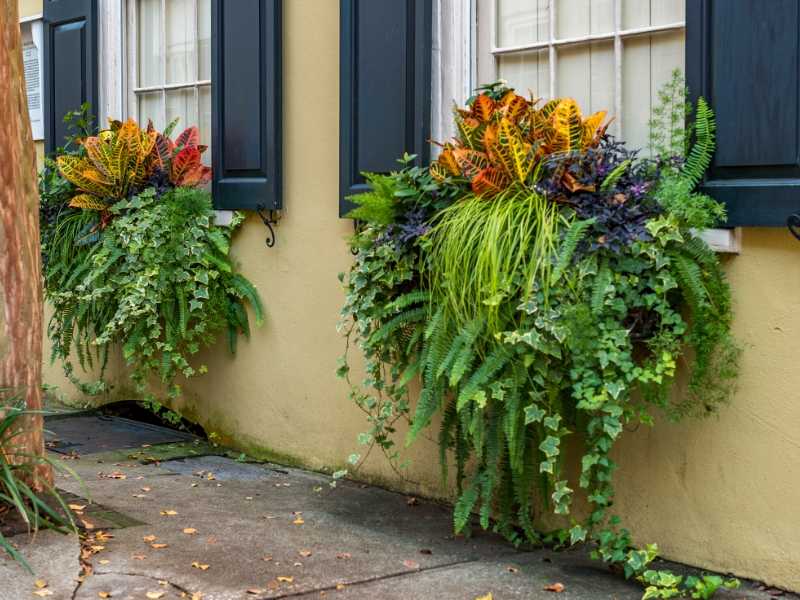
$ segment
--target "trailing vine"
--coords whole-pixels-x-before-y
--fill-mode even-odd
[[[539,106],[498,84],[484,87],[455,117],[459,137],[447,143],[429,170],[405,163],[395,174],[369,176],[372,192],[352,198],[363,227],[351,238],[356,260],[344,281],[347,298],[340,327],[360,348],[368,361],[366,381],[351,386],[351,398],[366,413],[371,427],[358,440],[369,448],[380,447],[397,469],[404,464],[395,440],[398,421],[407,420],[409,444],[440,414],[439,442],[444,481],[453,462],[458,496],[454,511],[455,531],[467,530],[476,511],[481,528],[497,530],[514,543],[592,543],[594,557],[616,566],[645,585],[645,598],[710,597],[717,588],[737,584],[710,576],[687,578],[649,568],[658,548],[636,549],[613,511],[615,465],[610,452],[628,424],[653,424],[656,409],[673,419],[711,413],[731,395],[739,352],[730,334],[730,292],[717,257],[695,233],[724,219],[723,207],[694,190],[714,151],[713,112],[703,100],[698,103],[694,125],[695,141],[685,154],[673,154],[687,146],[675,126],[685,108],[685,89],[678,73],[661,98],[671,100],[656,115],[654,126],[670,129],[652,136],[664,153],[642,159],[605,132],[605,112],[584,118],[572,99],[556,99]],[[578,482],[567,479],[562,449],[567,436],[578,436],[584,447]],[[567,527],[541,534],[535,526],[543,509],[564,517]],[[676,402],[670,393],[681,360],[688,366],[689,390]],[[591,506],[587,517],[571,515],[576,484]],[[408,385],[418,378],[421,390],[412,397]],[[339,373],[350,380],[346,354]],[[353,455],[350,462],[357,465],[364,457]]]

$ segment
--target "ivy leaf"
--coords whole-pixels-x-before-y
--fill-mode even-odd
[[[580,525],[574,525],[570,530],[570,544],[573,545],[579,542],[585,542],[588,531]]]
[[[561,415],[557,414],[556,415],[544,418],[544,423],[545,427],[553,431],[558,431],[560,424],[561,419]]]
[[[539,449],[549,458],[555,457],[559,455],[559,438],[550,435],[545,438],[546,439],[539,444]]]
[[[540,408],[535,404],[528,405],[524,408],[525,420],[526,425],[536,422],[541,422],[545,415],[545,411]]]

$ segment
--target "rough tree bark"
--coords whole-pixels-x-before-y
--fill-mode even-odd
[[[0,157],[0,296],[2,300],[2,314],[0,326],[0,385],[4,400],[13,392],[24,397],[28,409],[36,411],[42,408],[41,376],[43,311],[39,225],[39,199],[37,187],[35,151],[27,107],[17,2],[13,0],[3,1],[0,10],[0,135],[2,153]],[[44,454],[43,433],[43,420],[40,414],[26,416],[23,431],[12,440],[15,453],[32,457]],[[31,484],[40,489],[44,482],[52,483],[52,469],[36,460]]]

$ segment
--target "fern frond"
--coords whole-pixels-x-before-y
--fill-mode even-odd
[[[695,141],[687,157],[682,173],[691,183],[692,187],[696,186],[702,179],[709,166],[716,147],[715,135],[716,127],[714,113],[704,98],[699,97],[695,114]]]
[[[584,234],[589,227],[595,222],[595,218],[573,221],[563,238],[557,259],[551,277],[552,284],[554,284],[559,280],[570,265],[576,249]]]

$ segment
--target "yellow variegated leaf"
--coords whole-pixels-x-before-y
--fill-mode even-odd
[[[531,145],[523,140],[521,130],[511,121],[505,117],[500,120],[498,127],[498,149],[503,157],[503,163],[510,175],[519,181],[524,183],[530,173],[534,163],[531,156]]]
[[[57,157],[57,163],[59,170],[64,177],[74,185],[83,191],[100,196],[110,195],[113,189],[113,187],[107,179],[100,172],[93,168],[90,162],[84,158],[72,155],[65,155]]]
[[[598,136],[598,133],[607,113],[606,111],[599,111],[586,118],[583,123],[583,132],[582,145],[584,148],[594,143]]]
[[[438,157],[438,162],[446,171],[449,175],[460,175],[460,169],[453,153],[453,146],[447,145]]]
[[[96,196],[84,193],[74,196],[69,203],[69,207],[78,208],[89,210],[102,211],[107,209],[108,205]]]
[[[463,145],[474,150],[478,148],[483,129],[480,122],[476,119],[472,117],[462,117],[457,114],[455,121],[456,127],[458,131],[460,139]]]

